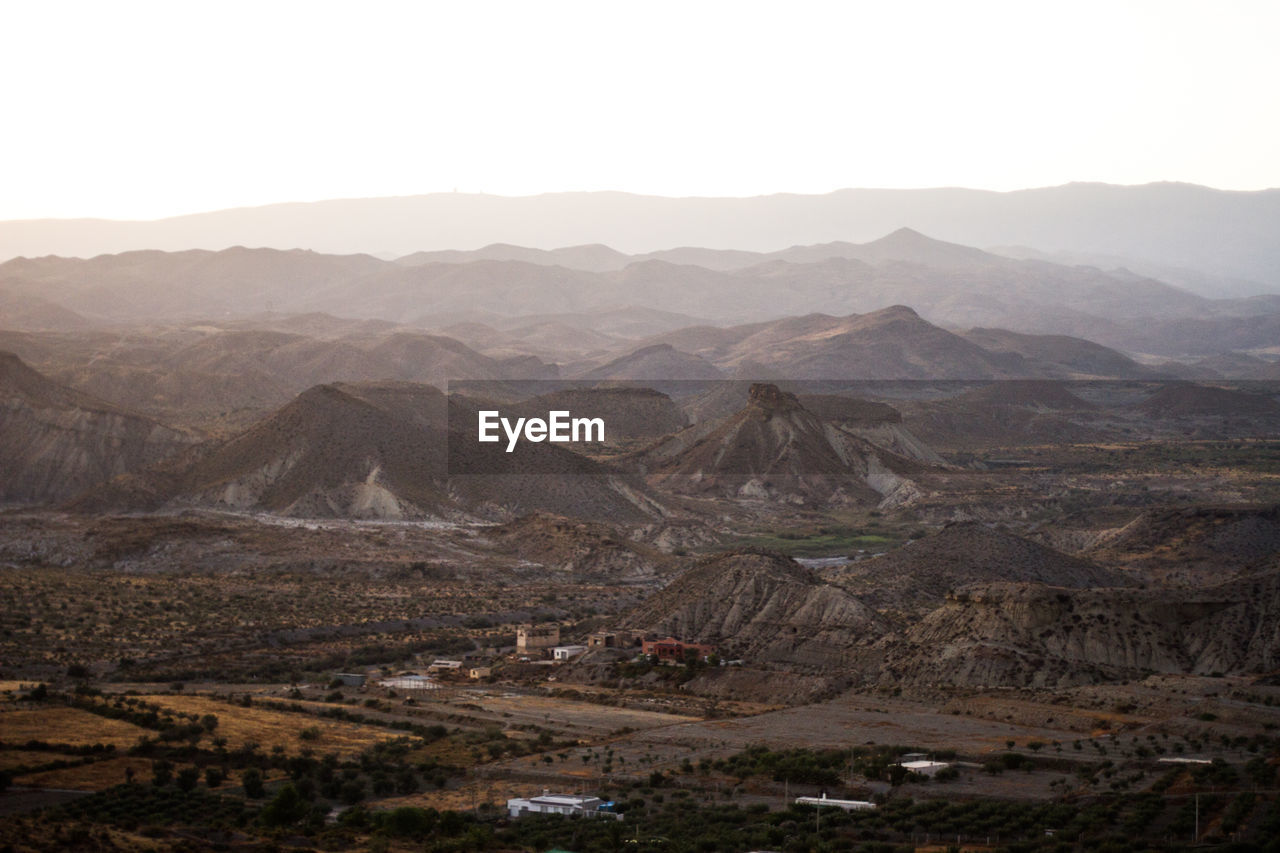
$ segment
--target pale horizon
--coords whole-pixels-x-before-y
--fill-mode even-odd
[[[223,208],[194,210],[153,217],[120,218],[103,216],[33,217],[18,220],[0,220],[0,222],[31,221],[103,221],[126,223],[142,223],[227,212],[299,205],[318,205],[326,203],[411,198],[436,195],[458,195],[510,199],[528,199],[558,195],[624,195],[676,200],[719,199],[745,199],[787,196],[819,197],[845,192],[915,190],[925,191],[940,190],[968,191],[999,194],[1009,194],[1047,190],[1074,185],[1106,186],[1121,188],[1133,188],[1160,185],[1179,185],[1226,193],[1262,193],[1280,190],[1280,186],[1251,189],[1233,189],[1173,180],[1144,182],[1139,184],[1121,184],[1108,182],[1076,180],[1052,185],[999,189],[959,186],[901,187],[880,186],[872,187],[843,186],[824,191],[806,192],[781,191],[738,195],[718,195],[642,193],[619,189],[561,190],[521,193],[472,192],[460,190],[440,190],[417,193],[397,193],[388,195],[333,197],[281,200]],[[918,230],[908,225],[902,225],[905,229]]]
[[[372,4],[354,12],[338,4],[300,3],[191,5],[148,2],[9,5],[0,20],[12,37],[0,59],[0,74],[21,84],[5,94],[12,130],[0,143],[0,220],[87,218],[142,220],[281,203],[463,192],[518,197],[558,192],[621,192],[679,198],[825,194],[843,188],[970,188],[1003,192],[1076,182],[1133,185],[1171,181],[1244,192],[1280,186],[1280,114],[1273,110],[1280,8],[1271,3],[919,3],[790,4],[785,11],[764,3]]]

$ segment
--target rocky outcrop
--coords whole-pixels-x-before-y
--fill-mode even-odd
[[[1197,592],[1105,589],[1075,590],[1028,584],[990,584],[967,586],[949,595],[945,604],[921,620],[890,653],[879,675],[881,682],[970,686],[1058,686],[1140,678],[1154,672],[1199,674],[1265,672],[1280,666],[1280,572],[1272,572]]]
[[[942,604],[947,594],[958,587],[981,582],[1026,582],[1073,588],[1120,587],[1135,585],[1129,576],[1082,558],[1068,555],[1005,531],[976,522],[953,523],[932,536],[914,541],[877,558],[858,561],[833,570],[832,579],[854,593],[874,609],[888,611],[900,618],[919,618]]]
[[[721,647],[724,655],[744,658],[755,664],[772,664],[818,671],[845,666],[866,653],[866,647],[884,632],[882,621],[856,598],[839,588],[822,582],[814,573],[784,556],[770,553],[739,551],[712,556],[686,572],[629,614],[625,627],[675,637],[690,642],[711,643]]]
[[[10,353],[0,353],[0,480],[0,502],[43,503],[65,500],[93,487],[176,454],[196,442],[196,437],[141,415],[52,382]]]
[[[557,574],[567,581],[598,583],[659,584],[680,568],[682,559],[621,536],[608,525],[544,513],[535,513],[487,530],[485,536],[497,550],[514,555],[524,562],[536,565],[539,575]]]
[[[525,443],[509,455],[496,445],[479,445],[471,435],[450,432],[448,410],[456,402],[430,386],[404,381],[317,385],[249,429],[189,459],[148,471],[101,494],[81,506],[88,510],[202,507],[306,517],[334,517],[403,520],[442,518],[506,520],[537,511],[616,521],[646,522],[662,516],[665,509],[637,477],[622,474],[578,454],[547,444]]]
[[[695,425],[659,441],[629,459],[657,485],[676,492],[801,505],[846,504],[896,506],[912,502],[920,493],[913,479],[924,466],[880,448],[820,418],[804,407],[795,395],[765,382],[749,386],[746,407],[727,418]]]
[[[1159,508],[1145,511],[1122,526],[1101,532],[1087,546],[1086,556],[1121,567],[1161,585],[1214,586],[1246,573],[1280,567],[1280,505],[1231,505]]]

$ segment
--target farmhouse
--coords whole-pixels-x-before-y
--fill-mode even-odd
[[[911,772],[928,777],[933,777],[940,771],[948,767],[949,763],[925,760],[901,761],[901,766]]]
[[[715,652],[715,646],[706,644],[688,643],[670,637],[661,639],[647,639],[642,642],[642,654],[656,656],[659,661],[684,661],[687,651],[694,651],[698,657],[705,657]]]
[[[623,815],[612,811],[613,803],[604,801],[598,797],[563,794],[553,794],[545,791],[542,795],[526,799],[522,798],[513,798],[506,801],[510,818],[516,818],[529,814],[559,814],[584,817],[606,817],[621,821]]]

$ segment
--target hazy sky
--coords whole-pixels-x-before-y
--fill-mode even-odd
[[[815,193],[848,186],[1021,188],[1083,180],[1129,183],[1174,179],[1237,190],[1280,186],[1280,2],[1080,2],[702,2],[321,3],[250,2],[63,3],[43,0],[0,5],[4,121],[0,134],[0,219],[84,216],[140,218],[284,201],[461,190],[517,195],[548,191],[614,189],[666,195],[750,195],[783,191]]]

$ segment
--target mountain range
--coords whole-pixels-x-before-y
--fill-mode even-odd
[[[864,241],[906,226],[967,246],[1002,247],[1010,254],[1105,266],[1121,266],[1212,295],[1246,295],[1280,290],[1280,249],[1273,238],[1280,228],[1280,190],[1233,192],[1186,184],[1162,183],[1133,186],[1075,183],[1005,193],[964,189],[845,189],[821,195],[778,194],[745,198],[665,198],[616,192],[560,193],[521,197],[456,193],[295,203],[216,211],[153,221],[37,220],[0,222],[0,258],[57,254],[83,257],[142,249],[175,251],[248,245],[346,254],[369,253],[400,257],[430,249],[424,259],[454,261],[468,256],[437,251],[499,243],[527,247],[573,246],[553,252],[554,264],[605,271],[621,264],[618,253],[593,244],[615,246],[627,253],[650,253],[669,247],[712,247],[715,251],[675,249],[663,259],[720,268],[753,263],[747,254],[840,240]],[[541,264],[546,258],[536,250],[499,247],[487,250],[488,256]]]
[[[923,318],[949,329],[1000,328],[1016,333],[1083,337],[1108,347],[1181,358],[1272,347],[1280,318],[1280,295],[1212,299],[1126,269],[1104,269],[1006,257],[900,229],[868,243],[833,242],[749,257],[737,252],[732,266],[717,252],[688,249],[664,257],[624,256],[622,266],[583,269],[526,260],[527,251],[422,254],[388,262],[369,255],[324,255],[312,251],[238,248],[173,252],[140,251],[82,259],[58,257],[16,258],[0,265],[0,321],[8,329],[71,331],[144,322],[227,323],[265,314],[324,314],[435,331],[500,358],[524,354],[565,363],[618,352],[619,344],[682,330],[710,347],[719,339],[712,329],[817,313],[843,317],[908,304]],[[579,261],[579,253],[543,253],[566,264]]]

